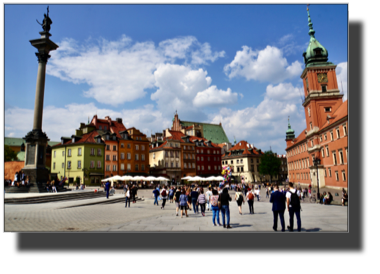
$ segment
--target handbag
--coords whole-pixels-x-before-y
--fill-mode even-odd
[[[221,209],[221,201],[218,201],[218,208]]]

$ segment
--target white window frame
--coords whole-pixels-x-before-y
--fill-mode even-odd
[[[78,160],[77,163],[77,168],[80,169],[81,167],[81,160]]]
[[[342,172],[342,180],[345,181],[346,181],[346,179],[345,170],[340,171]]]

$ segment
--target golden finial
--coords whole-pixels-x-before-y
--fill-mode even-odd
[[[307,11],[309,11],[309,8],[308,8],[310,4],[307,4]]]

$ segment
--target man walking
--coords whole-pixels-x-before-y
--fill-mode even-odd
[[[270,201],[272,204],[272,208],[274,220],[273,229],[275,231],[277,231],[277,228],[278,216],[280,216],[280,220],[282,229],[281,231],[285,231],[284,213],[285,209],[285,195],[281,192],[279,191],[277,183],[274,187],[274,192],[271,194]]]
[[[254,195],[251,189],[249,187],[248,190],[248,194],[246,196],[248,202],[250,214],[254,214],[253,204],[254,202]]]
[[[110,187],[110,183],[108,180],[105,185],[106,197],[108,200],[109,198],[109,193]]]
[[[158,197],[160,194],[159,190],[157,188],[153,190],[153,194],[155,199],[154,201],[154,205],[158,204],[156,205],[158,206],[159,205],[158,202]]]
[[[293,183],[289,183],[289,187],[290,187],[289,191],[286,193],[287,207],[289,214],[289,225],[288,227],[289,231],[293,231],[294,221],[294,214],[296,215],[297,219],[297,229],[300,233],[301,229],[301,223],[300,212],[301,208],[300,201],[300,193],[293,187]]]
[[[164,209],[167,197],[168,194],[166,188],[168,187],[164,186],[160,193],[162,197],[162,204],[161,209]]]

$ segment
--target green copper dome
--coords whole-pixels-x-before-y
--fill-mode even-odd
[[[295,137],[295,133],[293,129],[291,129],[291,124],[290,126],[289,117],[288,119],[288,130],[286,132],[286,137],[287,141],[289,139],[294,139]]]
[[[312,24],[309,12],[309,9],[307,9],[308,17],[308,21],[309,31],[308,33],[310,37],[310,39],[308,47],[304,53],[303,54],[305,65],[306,67],[319,65],[323,65],[332,64],[331,62],[327,62],[328,58],[328,52],[326,48],[324,48],[314,36],[315,32],[313,28],[313,24]]]

